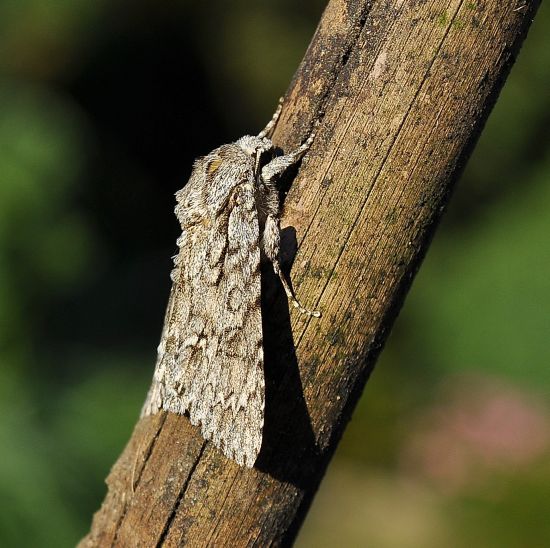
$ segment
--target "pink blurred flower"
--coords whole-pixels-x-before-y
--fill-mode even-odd
[[[441,488],[452,491],[480,481],[491,472],[500,471],[509,472],[526,467],[547,453],[550,448],[550,415],[548,409],[532,395],[517,388],[508,386],[494,379],[474,377],[452,379],[441,389],[440,402],[420,416],[410,430],[410,439],[404,446],[401,462],[406,470],[430,478]]]

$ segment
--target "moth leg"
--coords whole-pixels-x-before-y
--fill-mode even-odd
[[[271,136],[272,131],[280,116],[282,109],[284,98],[280,97],[278,105],[276,110],[271,119],[266,126],[258,135],[259,138],[263,138]]]
[[[263,237],[263,247],[266,255],[273,265],[274,271],[279,278],[284,288],[287,297],[295,308],[297,308],[300,312],[309,316],[320,317],[320,312],[307,309],[299,302],[291,288],[289,283],[281,269],[280,258],[280,235],[279,220],[277,216],[273,215],[267,215]]]
[[[316,317],[320,317],[320,312],[307,309],[300,304],[291,288],[289,283],[281,269],[280,256],[279,199],[275,183],[276,179],[289,167],[298,162],[310,147],[314,139],[314,133],[312,133],[304,144],[288,154],[276,157],[262,168],[261,178],[265,186],[265,206],[267,215],[263,235],[263,248],[266,256],[272,262],[274,270],[280,280],[291,303],[302,313]]]
[[[297,163],[308,150],[313,142],[315,135],[313,131],[306,141],[299,147],[290,153],[276,157],[262,168],[261,176],[264,183],[269,187],[274,186],[276,179],[289,167]]]
[[[282,270],[280,262],[280,237],[279,216],[279,200],[278,193],[275,187],[272,183],[272,177],[267,177],[266,191],[265,200],[265,205],[267,212],[262,241],[264,253],[273,265],[274,271],[279,278],[283,286],[288,299],[300,312],[309,316],[320,317],[320,312],[307,309],[299,302],[291,288],[289,283]],[[262,177],[267,169],[273,162],[273,161],[262,169]],[[273,173],[278,174],[285,169]],[[290,165],[287,161],[286,165]]]

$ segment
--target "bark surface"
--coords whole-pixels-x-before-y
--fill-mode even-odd
[[[285,295],[268,272],[263,279],[266,393],[266,419],[262,451],[255,469],[242,469],[204,441],[186,417],[163,413],[139,421],[125,449],[107,478],[108,492],[81,546],[256,546],[287,544],[294,538],[424,254],[455,182],[507,75],[536,10],[539,1],[465,0],[331,0],[289,89],[273,140],[286,151],[301,143],[318,122],[316,139],[291,186],[283,210],[283,250],[288,263],[294,258],[290,276],[303,304],[323,311],[320,319],[303,317],[288,308]]]

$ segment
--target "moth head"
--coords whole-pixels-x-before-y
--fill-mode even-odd
[[[237,140],[235,144],[241,148],[244,152],[255,160],[256,171],[258,171],[260,166],[262,163],[262,157],[265,158],[266,154],[273,151],[274,147],[270,139],[262,137],[252,136],[247,135]]]
[[[255,136],[251,136],[247,135],[237,140],[236,143],[245,153],[251,156],[255,157],[273,149],[273,145],[270,139]]]

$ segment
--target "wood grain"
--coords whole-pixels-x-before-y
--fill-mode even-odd
[[[539,2],[438,0],[330,0],[312,42],[290,86],[273,140],[285,150],[300,144],[317,122],[317,137],[291,186],[284,204],[284,255],[289,263],[297,248],[290,276],[304,305],[323,311],[321,319],[303,317],[289,309],[282,291],[267,271],[263,278],[266,387],[266,421],[262,451],[255,469],[245,469],[228,460],[203,439],[187,418],[164,413],[141,420],[108,478],[108,494],[80,546],[257,546],[289,544],[294,538],[424,254],[449,196],[519,49]]]

